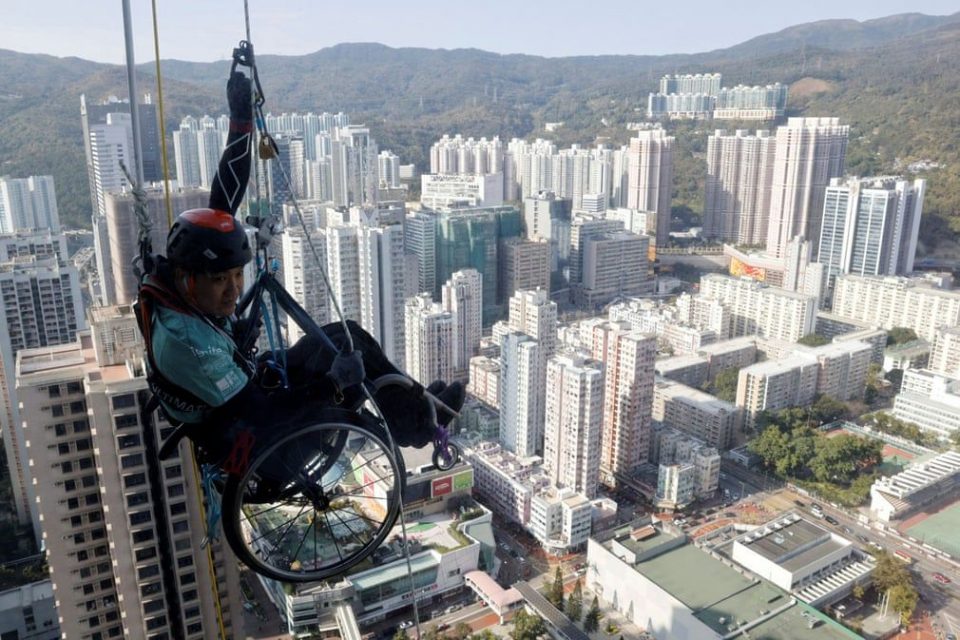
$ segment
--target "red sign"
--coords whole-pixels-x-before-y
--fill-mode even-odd
[[[451,476],[447,476],[447,477],[435,479],[432,483],[431,493],[433,498],[440,496],[450,494],[453,489],[453,480]]]

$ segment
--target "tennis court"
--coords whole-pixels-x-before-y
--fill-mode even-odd
[[[887,443],[885,443],[882,450],[883,461],[880,466],[881,473],[885,476],[894,475],[905,469],[916,457],[914,454]]]
[[[931,545],[955,557],[960,557],[960,536],[957,536],[957,532],[960,528],[960,503],[954,503],[949,506],[909,527],[905,532],[910,536],[920,541]]]

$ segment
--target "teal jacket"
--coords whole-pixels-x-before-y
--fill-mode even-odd
[[[232,324],[224,320],[224,327],[217,327],[201,318],[158,306],[153,314],[152,331],[152,346],[154,362],[166,378],[178,386],[188,390],[212,409],[223,405],[239,393],[248,383],[250,376],[237,362],[234,356],[236,347],[232,337]],[[210,409],[185,412],[164,404],[164,409],[175,420],[192,423],[203,422]]]

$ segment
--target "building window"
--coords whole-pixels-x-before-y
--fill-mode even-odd
[[[143,454],[137,453],[135,454],[122,455],[120,459],[122,469],[129,469],[135,467],[142,466],[144,463],[144,459]]]
[[[48,389],[49,398],[59,398],[61,394],[59,385],[51,385]]]
[[[172,498],[182,496],[184,493],[184,487],[182,483],[176,483],[178,484],[170,485],[167,489],[168,497]]]
[[[86,438],[76,440],[76,450],[79,451],[89,450],[92,445],[91,439]]]
[[[189,525],[187,520],[181,520],[173,523],[172,529],[174,533],[184,533],[189,531]]]
[[[124,395],[117,395],[112,398],[113,409],[115,410],[128,408],[136,406],[136,399],[134,394],[126,394]]]
[[[166,616],[158,616],[158,617],[150,619],[146,621],[146,628],[149,630],[155,630],[167,625]]]
[[[193,584],[196,580],[195,574],[191,572],[192,573],[187,573],[180,576],[180,581],[181,585]]]
[[[140,511],[131,514],[129,518],[131,526],[148,523],[152,521],[152,516],[150,511]]]
[[[154,600],[145,603],[143,609],[146,614],[154,613],[164,609],[164,604],[163,600]]]
[[[86,413],[86,406],[84,401],[75,401],[70,403],[70,411],[75,414],[80,413]]]
[[[153,529],[145,529],[137,531],[132,534],[132,538],[134,543],[141,543],[149,541],[154,538]]]
[[[171,516],[181,515],[185,513],[187,509],[185,502],[178,502],[170,505],[169,511]]]
[[[133,507],[148,503],[149,499],[147,492],[138,492],[127,496],[127,503],[128,507]]]
[[[54,429],[55,435],[59,437],[66,435],[67,430],[65,424],[58,424],[54,425]]]
[[[143,580],[153,577],[158,576],[160,572],[159,566],[155,564],[149,566],[140,568],[138,571],[138,579]]]
[[[136,474],[131,474],[124,477],[124,484],[125,488],[129,488],[146,484],[146,475],[143,473],[134,473]]]
[[[140,446],[141,442],[139,434],[127,434],[119,437],[117,441],[119,449],[123,449]]]
[[[61,472],[65,474],[67,473],[71,473],[73,469],[72,468],[72,462],[68,461],[61,463]]]
[[[185,568],[193,565],[193,560],[192,556],[187,555],[187,556],[178,557],[177,562],[178,568]]]
[[[143,561],[151,559],[157,556],[157,552],[156,547],[151,546],[146,548],[136,550],[135,555],[137,561]]]
[[[81,419],[73,422],[73,433],[83,433],[89,431],[89,423],[87,419]]]
[[[161,585],[158,581],[157,583],[152,583],[141,587],[141,595],[145,597],[151,595],[159,593],[162,591]]]
[[[121,415],[115,416],[114,420],[116,429],[122,429],[132,427],[139,425],[139,417],[135,414],[125,414]]]
[[[169,478],[177,478],[182,476],[182,469],[180,465],[173,465],[165,469],[166,476],[169,480]]]

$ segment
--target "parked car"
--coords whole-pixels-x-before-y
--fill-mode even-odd
[[[402,622],[398,625],[399,629],[405,629],[410,628],[413,626],[413,622],[409,620],[407,620]]]
[[[825,521],[831,525],[836,526],[840,523],[837,520],[831,516],[828,515],[824,517]]]
[[[951,579],[939,572],[936,572],[932,574],[934,580],[939,583],[945,585],[951,583]]]
[[[793,500],[793,503],[798,507],[802,507],[800,508],[806,507],[806,503],[802,502],[804,501],[797,500]]]

